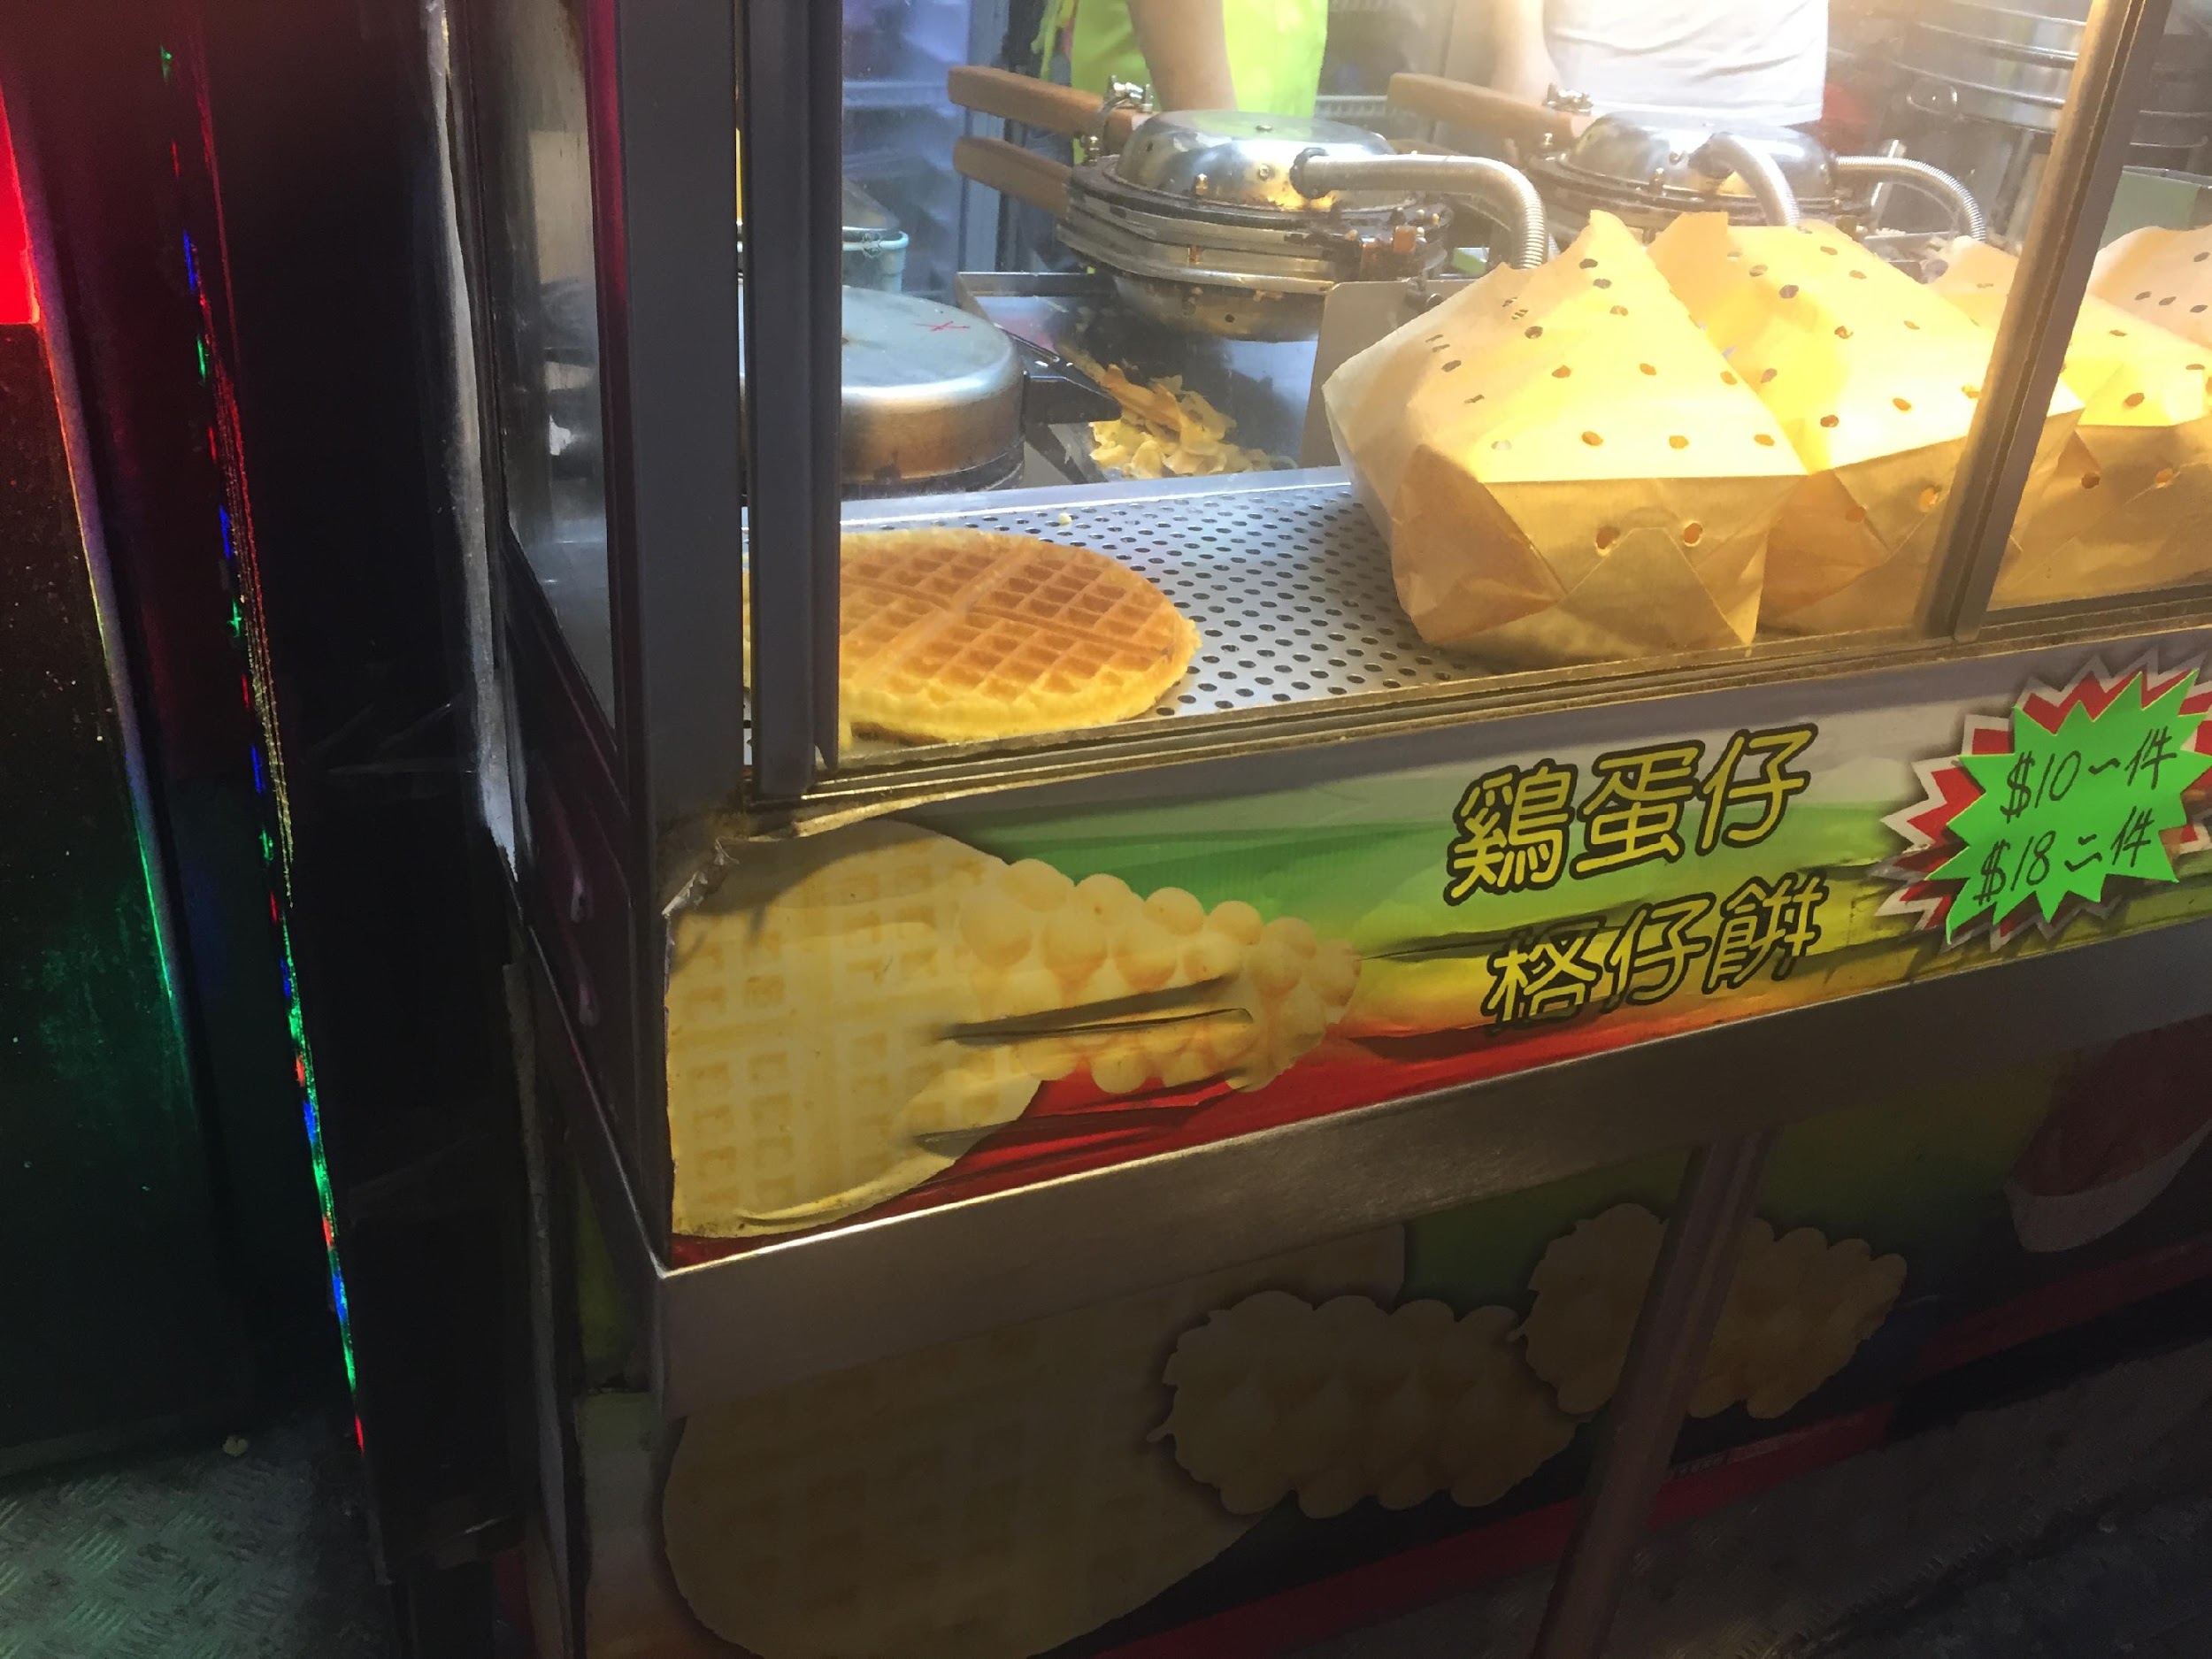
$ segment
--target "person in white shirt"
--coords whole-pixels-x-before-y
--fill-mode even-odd
[[[1590,98],[1594,114],[1622,113],[1661,123],[1709,126],[1725,119],[1767,127],[1807,127],[1821,119],[1827,52],[1827,0],[1496,0],[1493,87],[1532,102],[1541,102],[1551,86]]]

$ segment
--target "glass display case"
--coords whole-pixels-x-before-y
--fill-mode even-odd
[[[1781,81],[1631,88],[1583,41],[1540,103],[1413,68],[1350,97],[1322,65],[1473,62],[1427,12],[1367,8],[1356,42],[1328,6],[1263,47],[1234,4],[1210,47],[1056,6],[1029,27],[964,13],[966,62],[929,60],[966,127],[941,153],[916,141],[886,184],[880,93],[964,19],[776,5],[648,9],[613,0],[482,0],[465,28],[504,542],[501,651],[515,695],[521,878],[572,1102],[671,1412],[1663,1147],[1719,1141],[1819,1108],[1843,1047],[1936,1071],[2192,1011],[2175,972],[2212,923],[2198,661],[2207,621],[2201,337],[2200,34],[2177,9],[2119,3],[2042,19],[2026,44],[1905,12],[1796,7]],[[1053,221],[1022,269],[987,270],[1000,204]],[[1153,107],[1209,83],[1244,109]]]

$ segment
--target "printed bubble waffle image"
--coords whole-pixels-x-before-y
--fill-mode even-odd
[[[1305,1515],[1327,1517],[1371,1497],[1390,1510],[1409,1508],[1445,1491],[1461,1506],[1494,1502],[1564,1448],[1576,1430],[1509,1339],[1516,1315],[1509,1308],[1480,1308],[1457,1319],[1443,1302],[1420,1301],[1387,1311],[1364,1297],[1341,1296],[1317,1306],[1280,1291],[1265,1291],[1214,1315],[1183,1335],[1164,1373],[1176,1403],[1157,1435],[1172,1440],[1177,1460],[1194,1479],[1217,1489],[1231,1513],[1256,1516],[1294,1492]]]
[[[1738,1267],[1690,1412],[1708,1418],[1740,1402],[1754,1419],[1783,1417],[1847,1364],[1861,1345],[1878,1330],[1901,1292],[1907,1265],[1899,1255],[1875,1257],[1865,1240],[1829,1241],[1817,1229],[1799,1228],[1778,1237],[1763,1219],[1747,1224]]]
[[[1081,1072],[1109,1094],[1222,1079],[1238,1089],[1257,1088],[1317,1045],[1349,1004],[1361,967],[1356,951],[1291,917],[1267,921],[1240,900],[1206,908],[1182,888],[1141,896],[1116,877],[1096,873],[1078,883],[1038,859],[1011,864],[922,828],[873,822],[808,840],[752,846],[707,898],[674,918],[668,994],[668,1093],[676,1232],[699,1237],[756,1236],[830,1222],[914,1187],[1024,1111],[1041,1083]]]
[[[1178,1333],[1214,1309],[1268,1286],[1317,1300],[1340,1293],[1390,1298],[1403,1275],[1402,1233],[1392,1228],[878,1363],[695,1414],[686,1423],[662,1499],[667,1562],[681,1594],[704,1625],[757,1659],[1027,1659],[1141,1605],[1215,1556],[1249,1527],[1147,1438],[1168,1409],[1160,1375]]]
[[[1197,631],[1153,584],[1102,554],[1013,534],[954,528],[853,533],[842,541],[841,616],[841,703],[843,720],[856,732],[918,741],[970,741],[1066,730],[1121,720],[1142,713],[1183,677],[1199,642]]]
[[[1152,1081],[1177,1087],[1222,1075],[1246,1089],[1270,1080],[1317,1043],[1350,1002],[1360,970],[1359,956],[1348,943],[1318,941],[1310,926],[1291,917],[1263,923],[1251,905],[1229,900],[1209,910],[1184,889],[1164,888],[1142,898],[1113,875],[1094,874],[1079,883],[1038,860],[992,872],[961,903],[960,940],[976,961],[978,994],[987,1020],[1110,1003],[1123,998],[1207,985],[1211,991],[1173,1013],[1025,1041],[1011,1049],[1015,1064],[1048,1080],[1086,1068],[1099,1088],[1116,1094],[1134,1092]]]
[[[1903,1286],[1907,1264],[1895,1254],[1877,1258],[1864,1240],[1830,1242],[1815,1228],[1800,1228],[1778,1239],[1769,1223],[1756,1218],[1746,1224],[1734,1276],[1692,1406],[1692,1416],[1709,1418],[1740,1402],[1755,1418],[1779,1417],[1840,1371],[1887,1316]],[[1659,1217],[1640,1205],[1622,1204],[1583,1222],[1548,1246],[1530,1280],[1536,1301],[1520,1332],[1530,1367],[1555,1390],[1561,1409],[1579,1417],[1601,1409],[1617,1388],[1639,1309],[1656,1261],[1664,1227]]]
[[[1617,1386],[1632,1331],[1664,1233],[1660,1218],[1640,1205],[1619,1203],[1548,1244],[1530,1279],[1535,1302],[1519,1333],[1529,1365],[1556,1393],[1559,1408],[1575,1417],[1589,1416],[1602,1408]]]
[[[1000,1050],[964,1048],[943,1033],[980,1015],[973,970],[959,959],[956,918],[960,902],[1002,863],[927,830],[874,823],[818,840],[754,848],[707,900],[674,918],[666,1002],[668,1110],[674,1175],[672,1225],[679,1233],[726,1237],[781,1232],[835,1218],[909,1188],[946,1166],[974,1135],[1020,1115],[1038,1086]]]

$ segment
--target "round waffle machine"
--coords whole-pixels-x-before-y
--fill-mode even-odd
[[[1559,235],[1578,233],[1593,208],[1609,211],[1648,236],[1685,211],[1722,211],[1738,222],[1793,224],[1806,216],[1875,234],[1886,185],[1909,188],[1936,199],[1955,232],[1984,240],[1987,227],[1982,208],[1960,180],[1932,165],[1898,155],[1837,156],[1801,130],[1736,123],[1724,127],[1671,126],[1617,113],[1591,118],[1589,100],[1557,91],[1545,105],[1532,104],[1493,90],[1432,76],[1408,73],[1393,76],[1388,96],[1393,106],[1453,126],[1485,131],[1512,140]]]
[[[1112,109],[1087,96],[996,71],[954,71],[952,96],[969,107],[1085,134],[1087,158],[1071,167],[998,140],[965,138],[956,144],[955,165],[970,176],[1056,214],[1064,245],[1111,277],[1123,303],[1177,329],[1238,338],[1282,341],[1314,334],[1326,292],[1340,281],[1423,276],[1438,271],[1448,255],[1447,199],[1468,199],[1506,227],[1500,251],[1507,263],[1532,267],[1550,251],[1540,201],[1517,171],[1486,157],[1401,156],[1379,135],[1340,123],[1239,111],[1169,112],[1123,127],[1127,141],[1117,154],[1103,148],[1115,131]]]

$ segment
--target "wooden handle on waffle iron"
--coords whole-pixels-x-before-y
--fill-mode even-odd
[[[958,65],[949,71],[948,86],[950,101],[962,107],[1076,137],[1085,133],[1097,116],[1103,100],[1097,95],[997,68]],[[1126,143],[1139,112],[1125,108],[1113,111],[1106,123],[1103,142],[1105,150],[1117,152]]]
[[[1065,217],[1068,205],[1067,187],[1071,167],[1003,140],[965,136],[955,140],[951,157],[956,171],[972,180],[1048,212],[1056,219]]]
[[[1574,134],[1574,116],[1487,88],[1428,74],[1402,73],[1392,75],[1387,88],[1387,101],[1393,107],[1453,126],[1481,129],[1540,150],[1568,142]]]

